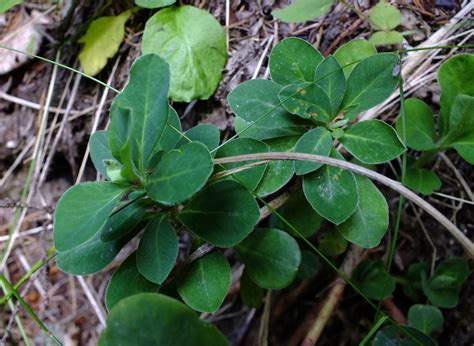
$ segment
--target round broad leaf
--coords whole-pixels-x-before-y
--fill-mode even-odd
[[[226,180],[213,183],[205,188],[190,201],[178,216],[179,220],[188,228],[197,235],[212,244],[219,247],[232,247],[239,243],[251,233],[259,218],[260,214],[258,205],[253,196],[249,193],[247,189],[238,183],[230,180]]]
[[[168,221],[167,216],[163,215],[159,215],[152,220],[148,225],[145,230],[137,251],[137,263],[138,271],[147,279],[152,282],[159,284],[163,283],[171,271],[176,261],[178,253],[178,239],[175,231]]]
[[[231,268],[224,255],[219,252],[213,252],[193,262],[180,277],[178,283],[177,287],[179,294],[186,304],[197,311],[206,312],[214,312],[218,310],[223,302],[229,290],[231,282]]]
[[[285,232],[277,229],[259,229],[254,232],[237,247],[238,255],[246,266],[245,268],[253,281],[262,288],[277,289],[283,288],[289,285],[294,279],[298,270],[301,260],[301,255],[299,247],[295,239]]]
[[[398,74],[394,74],[394,68],[397,66],[399,59],[396,54],[388,53],[383,53],[370,56],[358,63],[348,78],[346,86],[346,91],[343,102],[343,108],[347,111],[346,118],[353,119],[361,112],[369,109],[382,102],[391,95],[398,83],[399,79]]]
[[[147,280],[138,272],[136,264],[136,255],[134,252],[122,263],[112,275],[106,290],[105,299],[106,305],[108,310],[112,309],[113,306],[123,299],[136,294],[148,292],[158,292],[160,286]]]
[[[401,12],[397,8],[382,0],[377,5],[373,7],[369,17],[369,21],[373,28],[379,30],[388,31],[393,29],[400,25],[401,21]]]
[[[302,153],[325,156],[329,156],[332,146],[332,138],[331,133],[322,127],[318,127],[309,131],[302,136],[297,143],[295,148],[295,152]],[[318,163],[302,161],[295,161],[295,170],[297,175],[302,175],[310,173],[316,170],[322,166],[322,164]]]
[[[415,328],[427,335],[429,335],[434,332],[439,330],[443,327],[444,320],[443,316],[439,308],[429,305],[425,305],[418,304],[411,306],[408,312],[408,322],[410,326]]]
[[[377,188],[368,178],[356,175],[356,179],[359,193],[359,202],[353,214],[343,223],[338,226],[337,229],[345,239],[363,248],[373,248],[378,246],[386,231],[389,223],[388,206],[386,201],[383,195]]]
[[[458,153],[462,158],[472,165],[474,165],[474,131],[471,132],[457,139],[452,145],[452,146]]]
[[[405,177],[405,185],[412,189],[425,195],[430,195],[436,190],[440,189],[442,184],[441,180],[433,171],[425,169],[411,168],[407,169]]]
[[[138,6],[145,8],[151,8],[149,9],[155,8],[159,8],[167,6],[174,4],[177,0],[135,0],[135,4]]]
[[[450,118],[449,119],[449,127],[445,136],[441,140],[441,144],[450,144],[461,138],[467,134],[474,132],[474,117],[471,115],[474,114],[474,96],[470,96],[461,94],[456,97],[452,105]]]
[[[170,297],[154,293],[141,293],[122,300],[114,306],[109,315],[106,328],[99,339],[99,346],[148,346],[152,345],[169,346],[190,346],[201,345],[224,346],[229,345],[222,333],[214,326],[203,320],[193,311],[180,302]]]
[[[104,241],[109,241],[118,239],[126,235],[134,229],[140,222],[144,216],[148,208],[149,204],[143,200],[138,200],[134,201],[128,201],[123,203],[113,215],[109,217],[104,226],[100,229],[101,239]]]
[[[390,325],[377,332],[373,341],[372,346],[417,346],[421,345],[426,346],[436,346],[437,344],[428,336],[417,330],[417,329],[405,326]]]
[[[301,39],[292,37],[283,40],[272,49],[269,62],[271,75],[274,82],[283,85],[298,83],[311,82],[314,80],[314,73],[316,68],[323,59],[322,54],[309,43]]]
[[[373,44],[363,39],[356,39],[348,42],[338,48],[334,54],[335,57],[338,61],[343,69],[346,78],[350,75],[353,70],[358,62],[364,59],[377,53],[376,49]]]
[[[282,87],[274,82],[267,80],[254,79],[243,83],[237,86],[228,96],[228,103],[234,113],[243,121],[236,130],[240,137],[251,137],[257,139],[265,139],[298,134],[298,130],[300,126],[304,125],[303,119],[294,116],[289,113],[280,105],[280,101],[278,95]]]
[[[323,90],[330,100],[330,119],[332,119],[338,115],[339,109],[344,97],[346,80],[341,66],[336,58],[331,55],[318,65],[316,70],[314,79],[316,84]]]
[[[183,136],[177,144],[177,149],[190,142],[191,141],[195,142],[199,142],[203,144],[211,151],[218,147],[220,140],[220,133],[219,128],[213,125],[207,124],[201,124],[192,128],[185,132],[185,137]]]
[[[346,239],[342,237],[340,233],[333,229],[330,229],[319,236],[319,248],[325,255],[333,257],[338,256],[344,253],[347,249],[348,243]]]
[[[295,173],[294,162],[285,160],[276,160],[269,163],[264,175],[257,188],[254,192],[261,197],[265,197],[277,191],[288,183]],[[288,136],[268,140],[265,142],[269,147],[271,152],[293,152],[299,137],[297,136]]]
[[[405,112],[406,130],[405,134],[406,138],[405,143],[409,148],[422,151],[431,149],[434,147],[436,139],[436,133],[433,113],[428,105],[419,99],[412,98],[405,100]],[[400,115],[396,123],[396,128],[400,138],[403,138],[403,122],[402,115]]]
[[[332,117],[332,113],[331,102],[326,92],[320,87],[312,83],[304,83],[300,84],[292,84],[288,85],[281,90],[278,96],[284,107],[289,113],[297,115],[303,118],[312,119],[322,122],[328,122]]]
[[[358,186],[354,174],[350,171],[326,165],[315,172],[304,176],[303,181],[303,188],[306,198],[314,210],[326,219],[337,225],[348,219],[354,212],[359,200]],[[331,153],[331,157],[342,160],[344,159],[334,148]]]
[[[333,4],[333,0],[295,0],[292,4],[282,9],[274,10],[272,13],[275,18],[278,18],[285,22],[292,23],[300,23],[308,21],[316,18],[325,14],[330,9]]]
[[[108,131],[97,131],[91,135],[89,143],[90,149],[90,153],[91,159],[97,171],[102,174],[102,176],[109,179],[110,178],[107,173],[107,168],[106,161],[115,161],[118,166],[120,164],[116,161],[111,152],[108,141]]]
[[[155,53],[162,57],[170,66],[171,75],[170,96],[175,101],[189,102],[194,99],[208,99],[214,92],[220,80],[227,56],[225,33],[218,21],[208,12],[193,6],[179,6],[166,8],[158,12],[147,21],[141,46],[143,54]]]
[[[370,164],[378,164],[390,161],[403,153],[406,149],[393,128],[382,121],[376,120],[370,120],[357,123],[349,127],[344,134],[339,140],[350,153],[363,163]]]
[[[253,308],[257,308],[261,306],[263,301],[265,291],[254,282],[250,277],[247,272],[245,268],[244,269],[240,281],[240,296],[244,304],[248,306]]]
[[[258,153],[264,153],[269,151],[268,147],[265,143],[249,138],[239,138],[227,142],[217,150],[216,157],[218,158],[234,156],[245,154]],[[264,174],[268,164],[263,164],[254,167],[246,169],[240,172],[233,173],[233,175],[226,177],[235,180],[243,185],[252,191],[257,187]],[[226,170],[232,170],[250,164],[255,163],[255,161],[242,161],[244,162],[221,164],[216,167],[216,171],[219,172]]]
[[[376,261],[368,260],[361,263],[354,272],[352,278],[354,284],[370,299],[379,300],[383,300],[391,296],[395,288],[396,283],[394,278],[387,273],[384,268],[384,263],[381,261]]]
[[[76,185],[67,190],[63,195],[59,201],[56,208],[54,222],[54,242],[57,251],[64,252],[72,249],[84,243],[97,234],[126,190],[124,187],[108,182],[90,182]]]
[[[321,263],[320,262],[319,257],[310,251],[303,250],[301,253],[301,261],[300,265],[298,269],[297,277],[300,279],[308,279],[314,277],[319,271],[321,267]]]
[[[203,187],[212,173],[213,167],[212,158],[207,148],[201,143],[194,142],[184,145],[179,149],[173,150],[165,154],[157,166],[155,171],[149,178],[147,182],[146,189],[149,196],[153,199],[163,204],[170,205],[176,204],[184,201],[188,199]]]
[[[400,33],[396,31],[379,31],[377,32],[376,32],[371,36],[369,40],[374,46],[379,47],[377,46],[394,45],[403,43],[403,35]]]

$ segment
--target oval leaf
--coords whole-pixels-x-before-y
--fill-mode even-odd
[[[297,143],[295,148],[295,152],[302,153],[325,156],[329,156],[332,146],[332,138],[330,132],[322,127],[318,127],[309,131],[302,136]],[[295,161],[295,170],[297,175],[302,175],[313,172],[322,166],[322,164],[318,163],[302,161]]]
[[[415,328],[428,335],[432,333],[441,329],[444,323],[444,319],[440,309],[434,306],[428,305],[418,304],[411,306],[408,312],[408,322],[410,326]]]
[[[358,62],[370,56],[375,55],[377,51],[373,44],[366,40],[362,39],[356,39],[348,42],[338,48],[334,54],[335,57],[340,64],[343,69],[346,78],[350,75],[353,70]]]
[[[110,179],[107,173],[107,161],[115,161],[116,164],[119,165],[112,154],[109,146],[108,131],[97,131],[91,135],[89,143],[90,149],[90,153],[91,159],[97,171],[102,174],[103,177]]]
[[[108,219],[100,231],[102,241],[109,241],[118,239],[126,235],[134,229],[140,222],[144,216],[149,205],[145,200],[138,200],[136,201],[128,201],[119,207],[120,209],[111,216]]]
[[[330,119],[331,119],[338,115],[339,108],[344,98],[346,81],[344,73],[341,66],[335,57],[331,55],[318,65],[316,70],[314,79],[316,84],[320,87],[328,97],[330,101]]]
[[[377,332],[373,341],[372,346],[419,346],[420,344],[424,346],[435,346],[438,344],[431,339],[431,338],[414,328],[404,326],[390,325]]]
[[[308,21],[316,18],[325,14],[330,9],[333,4],[333,0],[295,0],[292,4],[284,8],[273,11],[272,14],[277,18],[289,23],[300,23]]]
[[[167,6],[174,4],[177,0],[135,0],[135,4],[141,7],[146,8],[152,9],[153,8],[159,8]]]
[[[325,91],[320,87],[312,83],[303,83],[301,84],[291,84],[283,88],[278,95],[281,102],[286,110],[290,113],[298,115],[303,118],[311,119],[322,122],[328,122],[332,117],[331,101]]]
[[[186,144],[190,141],[203,143],[207,147],[209,151],[214,151],[214,149],[218,147],[220,140],[220,133],[219,128],[213,125],[207,124],[200,124],[185,132],[185,136],[188,138],[182,137],[177,145],[177,149]]]
[[[436,190],[440,189],[442,184],[441,180],[433,171],[425,169],[415,168],[410,168],[406,170],[405,181],[404,180],[405,185],[412,189],[425,195],[430,195]]]

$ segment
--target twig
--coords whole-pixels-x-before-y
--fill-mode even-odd
[[[261,321],[258,336],[258,345],[261,346],[268,346],[268,340],[269,326],[270,320],[271,304],[271,300],[272,290],[268,290],[266,295],[264,309],[261,319]]]
[[[388,298],[384,300],[383,299],[383,304],[388,314],[393,320],[400,324],[405,325],[407,324],[407,320],[404,314],[403,313],[394,302],[392,298]]]
[[[355,21],[344,31],[335,39],[324,53],[324,56],[328,56],[340,43],[343,40],[351,33],[355,30],[356,30],[359,25],[361,25],[361,24],[363,20],[359,18]]]

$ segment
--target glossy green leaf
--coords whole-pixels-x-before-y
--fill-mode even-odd
[[[184,201],[188,199],[203,187],[212,173],[213,167],[212,158],[208,150],[203,144],[196,142],[192,142],[183,146],[179,149],[173,150],[165,154],[157,166],[154,173],[149,177],[146,187],[146,191],[151,198],[163,204],[170,205],[176,204]]]
[[[290,114],[280,105],[280,101],[278,95],[282,87],[274,82],[267,80],[254,79],[243,83],[236,87],[228,96],[228,103],[232,110],[238,117],[243,119],[245,123],[240,125],[238,130],[236,124],[236,130],[240,137],[249,136],[258,139],[266,139],[297,134],[298,127],[302,125],[302,120]],[[246,129],[250,124],[255,131],[252,136],[247,134],[248,130],[244,131],[245,135],[241,134],[242,130]]]
[[[397,8],[383,0],[373,7],[369,16],[369,21],[371,25],[374,29],[388,31],[393,29],[400,25],[401,21],[401,12]]]
[[[72,187],[65,192],[57,204],[54,219],[54,243],[57,251],[64,252],[72,249],[84,243],[96,235],[107,219],[125,191],[125,188],[113,183],[105,182],[90,182],[78,184]]]
[[[431,195],[435,191],[441,188],[442,183],[439,177],[433,171],[426,169],[414,168],[410,168],[406,171],[404,184],[412,189],[425,195]]]
[[[411,98],[405,100],[406,141],[405,143],[409,148],[422,151],[431,149],[434,147],[436,139],[436,132],[433,113],[428,105],[419,99]],[[402,116],[400,115],[396,123],[396,128],[401,139],[402,138],[403,130],[403,125]]]
[[[109,315],[106,328],[99,339],[99,346],[112,346],[123,345],[146,346],[152,345],[169,346],[190,346],[201,345],[224,346],[230,345],[221,332],[214,326],[203,320],[184,304],[170,297],[154,293],[142,293],[124,299],[115,305]]]
[[[228,157],[246,154],[259,153],[266,153],[269,149],[265,143],[249,138],[238,138],[227,142],[219,148],[216,154],[216,158]],[[268,164],[263,164],[233,174],[225,179],[231,179],[238,182],[252,191],[256,188],[263,177]],[[224,164],[216,166],[216,172],[220,172],[226,170],[239,169],[237,168],[256,162],[254,161],[243,161],[241,162]]]
[[[453,143],[452,142],[452,147],[456,150],[461,157],[472,165],[474,165],[474,131],[472,131],[459,138]]]
[[[331,106],[331,119],[338,115],[339,108],[344,98],[346,81],[344,73],[341,66],[338,61],[334,56],[331,55],[319,64],[315,72],[315,78],[316,84],[322,88],[327,96],[329,97]]]
[[[243,303],[249,307],[253,308],[257,308],[261,306],[263,301],[265,291],[260,287],[252,280],[248,274],[246,269],[244,268],[242,275],[240,279],[240,296]]]
[[[169,107],[169,114],[168,118],[167,123],[163,132],[162,136],[157,144],[154,149],[154,153],[163,150],[171,150],[175,148],[178,142],[182,139],[181,129],[181,122],[177,113],[170,105]],[[155,167],[150,162],[149,167]]]
[[[155,53],[162,57],[170,65],[171,75],[170,97],[175,101],[189,102],[194,99],[208,99],[214,92],[220,80],[227,56],[227,50],[224,30],[216,19],[208,12],[193,6],[174,6],[159,11],[147,21],[141,46],[143,54]]]
[[[136,253],[132,253],[116,270],[112,275],[105,294],[105,302],[108,310],[111,310],[120,300],[136,294],[150,292],[158,292],[160,286],[147,280],[138,272],[136,264]]]
[[[352,278],[353,283],[370,299],[379,300],[383,300],[391,296],[395,288],[396,283],[394,278],[389,275],[385,270],[383,261],[366,260],[359,265],[354,272]]]
[[[84,46],[79,55],[79,60],[84,73],[93,76],[97,74],[105,67],[108,59],[113,57],[117,52],[124,38],[125,32],[125,24],[133,11],[128,10],[117,16],[113,16],[101,17],[92,21],[85,35],[79,39],[78,43],[84,43]]]
[[[316,120],[322,122],[328,122],[332,117],[331,99],[321,87],[311,83],[303,83],[301,84],[292,84],[288,85],[281,90],[278,96],[283,106],[289,113],[297,115],[303,118]]]
[[[433,341],[430,337],[424,334],[417,329],[405,326],[390,325],[377,332],[373,341],[372,346],[417,346],[421,345],[426,346],[435,346],[438,344]]]
[[[237,247],[238,254],[245,265],[250,278],[258,285],[263,288],[279,289],[288,286],[294,279],[298,270],[301,260],[301,255],[299,247],[295,239],[285,232],[275,229],[257,229]]]
[[[442,64],[438,70],[438,79],[441,90],[441,97],[440,102],[441,108],[439,125],[441,134],[445,134],[447,130],[451,112],[451,108],[456,97],[461,94],[472,96],[474,96],[474,83],[472,83],[472,77],[474,74],[474,54],[459,54],[452,57]]]
[[[219,247],[232,247],[239,243],[251,233],[259,218],[260,214],[258,205],[253,196],[240,184],[230,180],[225,180],[216,182],[208,186],[196,195],[186,206],[178,216],[179,220],[188,228],[197,235],[212,244]]]
[[[4,13],[12,8],[17,5],[23,3],[23,0],[3,0],[0,5],[0,14],[3,13]]]
[[[288,183],[295,173],[294,162],[285,160],[277,160],[269,163],[263,177],[255,191],[260,197],[265,197],[277,191]],[[268,146],[271,152],[293,152],[299,137],[297,136],[288,136],[268,140],[265,142]]]
[[[429,305],[416,304],[416,305],[411,306],[408,312],[408,322],[410,326],[419,330],[425,334],[429,335],[434,332],[439,330],[443,327],[444,320],[443,316],[441,312],[437,307]]]
[[[372,34],[372,35],[369,40],[374,46],[379,46],[392,45],[401,44],[403,41],[403,35],[400,33],[396,31],[379,31]]]
[[[335,224],[338,225],[348,219],[354,213],[359,200],[359,191],[357,182],[353,173],[349,171],[327,165],[325,165],[317,171],[303,177],[303,188],[306,198],[314,210],[323,217]],[[344,159],[334,148],[331,153],[331,157],[342,160]]]
[[[169,222],[167,216],[163,215],[158,215],[146,227],[137,250],[137,263],[138,271],[149,281],[159,284],[163,283],[173,268],[177,258],[178,252],[178,239],[175,231]]]
[[[301,260],[300,265],[298,269],[297,276],[300,279],[308,279],[313,277],[319,272],[321,268],[321,264],[318,256],[311,251],[303,250],[301,253]]]
[[[288,6],[282,9],[278,9],[273,11],[272,13],[274,17],[280,19],[285,22],[292,23],[300,23],[308,21],[316,18],[323,15],[329,11],[333,4],[333,0],[294,0],[294,2]]]
[[[454,100],[451,108],[451,112],[449,120],[449,126],[446,135],[441,139],[441,143],[445,144],[450,144],[456,142],[457,139],[461,138],[467,134],[474,131],[474,96],[470,96],[462,94],[459,94]]]
[[[361,112],[369,109],[384,101],[394,90],[398,83],[399,76],[393,72],[397,64],[399,59],[397,55],[390,53],[382,53],[367,57],[357,64],[347,80],[346,91],[342,105],[346,111],[346,118],[353,119]]]
[[[193,262],[180,277],[178,283],[177,287],[179,294],[186,304],[195,310],[203,312],[214,312],[218,310],[222,304],[229,290],[231,282],[231,268],[224,255],[219,252],[213,252]]]
[[[329,131],[322,127],[318,127],[309,131],[302,136],[297,143],[295,148],[295,152],[302,153],[325,156],[329,156],[332,146],[332,139],[331,135]],[[322,166],[322,164],[313,162],[301,161],[295,161],[295,167],[296,175],[302,175],[310,173],[316,170]]]
[[[396,131],[389,125],[379,120],[367,120],[355,124],[349,127],[345,132],[343,137],[339,139],[340,143],[355,157],[362,162],[368,164],[378,164],[390,161],[403,153],[406,149],[398,136]]]
[[[108,135],[108,131],[97,131],[91,135],[89,143],[90,147],[90,153],[91,159],[97,171],[102,174],[102,176],[106,178],[110,178],[107,173],[107,161],[115,161],[119,166],[119,164],[112,155],[109,145]]]
[[[220,140],[220,131],[216,126],[208,124],[201,124],[192,128],[185,132],[187,139],[184,137],[181,138],[177,145],[177,149],[178,148],[190,142],[188,141],[199,142],[203,144],[207,147],[209,151],[213,151],[214,149],[218,147]]]
[[[114,212],[107,220],[103,227],[100,228],[101,238],[104,241],[109,241],[118,239],[130,233],[142,220],[148,208],[149,204],[144,200],[138,200],[136,201],[127,201],[118,207],[116,212]]]
[[[278,209],[278,213],[291,225],[300,233],[307,238],[311,237],[321,226],[322,219],[320,215],[314,211],[310,204],[306,200],[305,196],[301,190],[297,190],[291,194],[291,195],[284,205]],[[279,218],[275,215],[271,217],[276,221],[271,225],[273,227],[287,231],[294,236],[299,236],[295,231]]]
[[[173,4],[177,1],[175,0],[135,0],[135,4],[138,6],[145,8],[149,8],[149,9],[165,7]]]
[[[235,131],[239,136],[241,138],[251,138],[259,140],[265,140],[277,138],[282,137],[295,136],[299,136],[306,132],[306,128],[301,125],[297,125],[288,127],[276,128],[267,127],[268,124],[263,124],[259,125],[260,122],[255,123],[246,121],[237,115],[234,119],[234,125]]]
[[[373,44],[366,40],[362,39],[356,39],[348,42],[338,48],[334,54],[334,56],[337,60],[343,69],[346,78],[350,75],[353,70],[358,62],[364,59],[377,53],[376,49]]]
[[[320,235],[319,240],[319,248],[321,252],[328,256],[334,257],[340,255],[346,251],[348,244],[347,240],[342,237],[340,233],[333,229],[331,229]]]
[[[277,45],[273,49],[271,53],[269,63],[272,80],[281,85],[285,85],[299,83],[310,82],[314,81],[314,77],[315,69],[323,59],[321,53],[317,50],[308,42],[298,38],[292,37],[283,40]]]
[[[384,196],[368,178],[356,175],[356,180],[358,185],[359,195],[359,202],[354,213],[343,223],[338,226],[337,229],[345,239],[363,248],[373,248],[379,245],[388,228],[389,220],[388,206]]]

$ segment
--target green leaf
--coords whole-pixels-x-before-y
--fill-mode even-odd
[[[379,46],[392,45],[401,44],[403,41],[403,35],[400,33],[396,31],[379,31],[372,34],[369,40],[374,46]]]
[[[161,140],[166,133],[169,116],[168,93],[169,80],[170,76],[168,64],[157,55],[150,54],[140,57],[133,65],[130,72],[130,81],[121,94],[116,97],[112,110],[109,134],[109,141],[112,152],[116,158],[121,158],[121,163],[125,164],[123,154],[126,143],[130,147],[129,155],[134,165],[143,177],[152,158],[161,148]]]
[[[346,251],[348,243],[345,238],[342,237],[340,233],[334,230],[329,230],[320,235],[319,240],[319,248],[324,254],[328,256],[335,257],[340,255]]]
[[[333,0],[294,0],[292,4],[282,9],[278,9],[273,11],[272,13],[274,17],[280,19],[285,22],[292,23],[300,23],[308,21],[316,18],[323,15],[329,11],[333,4]]]
[[[417,329],[405,326],[390,325],[377,332],[373,341],[372,346],[417,346],[421,345],[426,346],[436,346],[437,344],[428,336],[417,330]]]
[[[90,25],[85,35],[79,39],[78,43],[84,43],[84,46],[79,55],[79,60],[84,73],[93,76],[97,74],[105,67],[108,59],[113,57],[117,52],[124,38],[125,32],[125,24],[133,11],[128,10],[116,16],[101,17],[93,21]]]
[[[320,63],[315,72],[315,78],[316,84],[322,88],[327,96],[329,97],[331,106],[331,119],[338,115],[339,108],[344,98],[346,83],[345,75],[338,61],[334,56],[330,55],[324,61]]]
[[[416,305],[411,306],[408,312],[408,322],[410,326],[415,328],[427,335],[429,335],[436,331],[440,330],[443,326],[444,320],[443,316],[441,312],[437,307],[429,305],[416,304]]]
[[[397,8],[382,0],[377,5],[373,7],[371,12],[369,16],[369,21],[372,27],[377,30],[389,31],[397,27],[401,22],[401,12]]]
[[[292,84],[288,85],[281,90],[278,96],[283,106],[289,113],[294,114],[306,119],[313,119],[322,122],[328,122],[332,117],[331,101],[325,91],[320,87],[312,83],[303,83],[301,84]]]
[[[430,269],[429,265],[425,262],[416,262],[411,264],[408,268],[407,273],[405,277],[407,284],[402,285],[403,293],[411,299],[416,302],[422,300],[421,291],[422,285],[421,283],[422,279],[420,278],[428,273]]]
[[[312,207],[308,204],[302,191],[300,190],[295,190],[284,205],[278,209],[278,213],[291,225],[300,233],[307,238],[311,237],[321,226],[322,219],[320,215],[314,211]],[[275,222],[271,225],[273,227],[287,231],[294,236],[298,236],[288,225],[275,215],[272,215],[272,221],[274,218]]]
[[[177,258],[178,252],[178,239],[175,231],[169,222],[166,215],[158,215],[147,225],[137,251],[137,263],[138,271],[149,281],[159,284],[163,283],[173,268]]]
[[[379,260],[375,261],[371,260],[366,260],[359,265],[354,272],[352,278],[354,284],[370,299],[379,300],[383,300],[391,296],[395,288],[396,283],[394,278],[389,275],[385,270],[383,261]]]
[[[333,223],[339,225],[350,217],[354,213],[359,200],[359,189],[354,175],[352,172],[335,167],[325,165],[319,170],[303,177],[303,188],[306,198],[314,210],[323,217]],[[334,148],[331,153],[331,157],[343,160],[344,158]]]
[[[458,139],[471,132],[474,132],[474,96],[470,96],[462,94],[456,97],[452,105],[450,118],[449,119],[449,127],[445,136],[441,139],[441,143],[446,144],[450,144],[454,142]]]
[[[141,47],[143,54],[156,53],[170,64],[171,76],[170,96],[175,101],[189,102],[194,99],[208,99],[214,92],[218,85],[227,57],[226,39],[224,30],[216,19],[208,12],[193,6],[181,6],[177,7],[171,7],[161,10],[149,19],[146,24]]]
[[[302,136],[297,143],[295,148],[295,152],[302,153],[325,156],[329,156],[332,146],[332,139],[331,135],[329,131],[322,127],[318,127],[309,131]],[[318,163],[303,161],[295,161],[295,167],[296,175],[302,175],[310,173],[316,170],[322,166],[322,164]]]
[[[119,210],[109,217],[104,225],[100,230],[102,241],[109,241],[118,239],[126,235],[134,229],[142,220],[149,206],[148,202],[144,200],[138,200],[136,201],[130,201],[124,202],[124,205],[120,205]]]
[[[339,139],[340,143],[355,157],[362,162],[368,164],[378,164],[390,161],[403,153],[406,149],[395,131],[392,127],[380,120],[367,120],[355,124],[349,127],[345,132],[343,137]]]
[[[260,197],[265,197],[279,190],[289,182],[295,173],[294,162],[285,160],[278,160],[274,161],[271,161],[268,165],[264,175],[255,191]],[[267,140],[265,143],[269,146],[270,152],[293,152],[299,137],[297,136],[288,136]]]
[[[237,86],[228,96],[228,103],[234,113],[245,121],[238,129],[236,123],[236,131],[240,137],[247,136],[257,139],[265,139],[298,134],[298,127],[303,124],[302,120],[289,114],[280,104],[278,95],[282,87],[274,82],[267,80],[254,79],[243,83]],[[242,130],[247,128],[252,123],[252,129],[255,129],[254,133],[249,135],[250,130],[247,130],[241,135]]]
[[[317,255],[310,251],[303,250],[301,253],[301,260],[300,265],[298,269],[297,276],[300,279],[308,279],[313,277],[319,272],[321,268],[321,264]]]
[[[112,275],[105,294],[105,300],[108,311],[110,310],[122,299],[141,293],[154,292],[158,292],[160,286],[147,280],[138,272],[136,264],[136,253],[132,253],[117,269]]]
[[[239,243],[251,233],[259,218],[260,214],[258,204],[250,193],[242,185],[230,180],[225,180],[216,182],[208,186],[196,195],[186,206],[178,216],[179,220],[188,228],[197,235],[212,244],[219,247],[232,247]]]
[[[178,148],[190,142],[188,141],[199,142],[203,144],[211,151],[218,147],[220,140],[220,131],[216,126],[208,124],[201,124],[192,128],[185,132],[186,137],[182,137],[178,143],[176,148]]]
[[[195,310],[203,312],[214,312],[218,310],[222,304],[229,290],[231,282],[231,268],[224,255],[219,252],[213,252],[193,262],[185,272],[180,276],[177,287],[179,294],[186,304]]]
[[[56,207],[54,222],[54,241],[57,251],[62,252],[68,251],[84,243],[95,235],[105,223],[107,219],[125,191],[125,188],[113,183],[105,182],[89,182],[79,184],[70,188],[63,194]]]
[[[9,10],[13,7],[19,4],[23,3],[23,0],[2,0],[2,1],[0,4],[0,14],[4,13]]]
[[[219,149],[216,154],[216,158],[235,156],[244,154],[261,153],[266,153],[269,149],[267,145],[263,142],[248,138],[238,138],[227,142],[221,147]],[[268,165],[269,164],[263,164],[252,168],[232,174],[233,175],[226,178],[229,179],[235,180],[252,191],[257,187],[263,176]],[[226,170],[234,169],[256,162],[254,161],[245,161],[241,162],[224,164],[216,166],[216,172],[220,172]]]
[[[405,144],[412,149],[422,151],[432,149],[435,145],[436,137],[436,133],[433,113],[428,105],[419,99],[411,98],[405,100],[406,142]],[[396,128],[401,139],[403,132],[403,125],[402,116],[400,115],[397,120],[396,124]]]
[[[367,57],[357,64],[347,80],[346,91],[343,102],[343,107],[347,110],[346,118],[353,119],[361,112],[369,109],[384,101],[394,90],[398,83],[398,74],[395,76],[393,72],[399,60],[397,55],[390,53],[382,53]]]
[[[188,346],[201,345],[224,346],[230,345],[223,335],[216,327],[202,319],[182,303],[170,297],[154,293],[142,293],[124,299],[115,305],[109,315],[106,328],[99,339],[99,346],[133,345],[140,346],[158,345],[163,346]]]
[[[188,199],[203,187],[212,173],[213,167],[212,158],[208,150],[203,144],[196,142],[192,142],[183,146],[179,149],[173,150],[165,154],[157,166],[155,172],[149,177],[146,187],[146,191],[151,198],[165,205],[173,205],[184,201]]]
[[[462,286],[469,276],[470,272],[467,263],[462,258],[456,257],[452,257],[445,260],[438,265],[429,283],[426,278],[426,273],[422,278],[422,283],[423,291],[432,304],[444,308],[453,308],[458,304],[459,296]]]
[[[441,188],[442,183],[438,176],[433,171],[425,169],[414,168],[410,168],[406,170],[405,181],[405,185],[412,189],[425,195],[431,195],[435,191]]]
[[[264,140],[277,138],[282,137],[295,136],[299,136],[306,132],[306,128],[302,126],[298,125],[289,127],[277,128],[273,128],[265,127],[270,124],[263,124],[259,125],[260,122],[255,123],[246,121],[238,116],[234,116],[234,125],[235,131],[240,138],[251,138],[259,140]]]
[[[456,150],[461,157],[472,165],[474,165],[474,131],[471,132],[459,138],[453,143],[452,142],[452,147]]]
[[[368,178],[356,175],[356,179],[359,191],[359,202],[354,213],[343,223],[338,226],[337,229],[345,239],[363,248],[373,248],[379,245],[382,238],[387,230],[389,222],[388,207],[387,203],[383,195],[377,188]]]
[[[324,58],[319,51],[314,48],[311,44],[304,40],[292,37],[283,40],[274,47],[271,53],[269,63],[272,80],[282,86],[290,84],[309,82],[314,82],[314,77],[315,69]]]
[[[442,64],[438,70],[438,79],[441,90],[441,97],[440,102],[441,108],[439,125],[441,134],[444,135],[448,129],[448,125],[452,106],[456,97],[461,94],[472,96],[474,96],[474,83],[472,83],[472,77],[474,74],[474,54],[459,54],[452,57]]]
[[[356,63],[364,59],[377,53],[376,49],[373,44],[368,41],[364,39],[355,39],[346,43],[338,48],[334,54],[334,58],[335,57],[342,67],[346,78],[348,77],[356,66]]]
[[[244,268],[240,281],[240,296],[243,303],[249,307],[253,308],[257,308],[261,306],[265,292],[262,288],[255,284],[248,274],[246,269]]]
[[[107,173],[107,161],[114,161],[119,164],[115,159],[112,154],[109,146],[108,131],[97,131],[91,135],[89,143],[90,147],[90,153],[91,159],[97,171],[102,174],[103,177],[110,179]]]
[[[182,137],[181,130],[181,122],[179,117],[176,111],[169,105],[169,113],[166,125],[163,131],[162,137],[153,150],[154,154],[162,150],[168,151],[174,149]],[[155,167],[150,161],[149,167]]]
[[[238,253],[251,279],[259,286],[263,288],[278,289],[288,286],[294,279],[301,261],[301,255],[299,247],[295,239],[285,232],[275,229],[259,229],[254,232],[237,247]]]
[[[175,0],[135,0],[135,4],[138,6],[151,9],[165,7],[173,4],[177,1]]]

